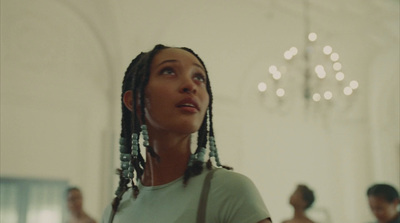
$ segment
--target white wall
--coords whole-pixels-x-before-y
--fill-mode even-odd
[[[106,4],[80,4],[77,8],[73,2],[53,1],[1,1],[1,7],[1,128],[1,175],[5,176],[68,180],[69,184],[81,187],[84,193],[88,212],[98,217],[111,196],[103,196],[112,186],[104,178],[109,178],[112,171],[110,156],[112,156],[111,147],[111,138],[114,133],[109,127],[113,122],[113,112],[110,105],[115,81],[113,77],[114,67],[119,64],[111,61],[117,59],[110,44],[116,41],[109,32],[114,32],[109,20],[113,16]],[[103,16],[108,14],[107,19]]]
[[[1,176],[8,176],[64,179],[83,188],[88,211],[99,219],[104,207],[111,199],[117,178],[112,174],[118,165],[118,140],[120,121],[119,91],[123,74],[130,61],[141,51],[149,50],[156,43],[191,47],[203,58],[209,70],[215,99],[214,111],[216,135],[222,161],[252,178],[258,187],[276,222],[290,217],[292,211],[287,201],[297,183],[306,183],[315,190],[317,197],[314,212],[324,209],[330,212],[331,222],[364,222],[371,219],[365,196],[365,189],[374,182],[387,182],[400,187],[399,116],[399,6],[397,1],[382,1],[340,0],[333,2],[310,1],[311,28],[319,34],[319,44],[330,43],[341,56],[340,60],[348,77],[360,81],[360,88],[350,101],[351,107],[336,106],[324,112],[313,106],[305,109],[302,96],[293,97],[289,108],[283,111],[269,105],[256,89],[257,83],[265,79],[269,65],[282,62],[282,52],[292,45],[302,46],[304,38],[302,2],[293,0],[281,1],[218,1],[192,2],[176,0],[172,1],[99,1],[95,3],[78,1],[23,1],[1,0],[1,7]]]

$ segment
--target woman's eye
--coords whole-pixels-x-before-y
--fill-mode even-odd
[[[202,82],[206,82],[206,78],[205,75],[201,74],[196,74],[194,78],[194,79],[199,81]]]
[[[164,68],[166,69],[161,70],[161,74],[172,75],[176,74],[175,73],[173,69],[169,68]]]

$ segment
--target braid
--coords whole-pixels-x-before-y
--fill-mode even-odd
[[[210,90],[209,91],[210,104],[209,105],[209,119],[210,125],[209,136],[215,138],[213,126],[213,116],[212,103],[213,97],[211,89],[211,86],[209,85]],[[223,165],[221,167],[229,170],[233,170],[233,168],[229,166]],[[211,160],[209,157],[209,160],[207,162],[207,167],[210,168],[211,166]]]
[[[122,111],[120,142],[120,152],[126,154],[131,154],[132,150],[132,128],[136,129],[132,123],[135,123],[136,116],[125,106],[123,101],[124,95],[126,91],[132,90],[132,81],[134,74],[135,66],[139,61],[143,55],[143,53],[141,53],[133,60],[126,70],[122,85],[121,103]],[[124,177],[122,169],[117,169],[117,175],[119,175],[119,185],[117,190],[115,193],[116,197],[114,199],[112,203],[112,213],[110,218],[111,222],[117,210],[123,195],[128,189],[130,180]],[[137,160],[131,159],[130,163],[131,163],[140,176],[141,172],[138,167]],[[134,191],[138,191],[137,187],[133,181],[133,175],[131,182]],[[139,160],[144,158],[139,152]]]
[[[141,116],[140,118],[142,125],[146,124],[145,113],[145,88],[147,85],[149,81],[150,77],[150,70],[151,62],[153,58],[159,51],[169,47],[159,44],[157,45],[156,45],[152,51],[151,51],[146,55],[147,63],[143,63],[143,66],[140,68],[142,69],[139,73],[143,75],[142,78],[140,85],[138,85],[138,90],[140,93]],[[146,151],[153,157],[157,159],[157,161],[160,161],[160,157],[158,155],[150,145],[146,146]]]
[[[214,133],[212,117],[212,112],[213,96],[209,79],[208,72],[204,63],[200,57],[191,49],[186,47],[180,48],[189,52],[195,56],[199,61],[203,67],[208,81],[206,83],[206,89],[209,95],[208,116],[209,114],[209,136],[214,138]],[[187,185],[188,181],[190,177],[195,176],[201,174],[203,167],[203,161],[194,160],[188,167],[185,172],[183,179],[184,185]],[[202,148],[206,148],[207,142],[207,115],[206,115],[200,128],[198,132],[197,148],[195,152],[194,156],[199,153]],[[207,169],[213,169],[210,157],[206,163]],[[222,165],[221,167],[230,170],[234,169],[228,166]]]
[[[120,201],[122,198],[123,193],[129,188],[125,185],[127,185],[129,181],[124,178],[122,174],[122,170],[121,169],[117,169],[117,174],[119,175],[120,179],[119,184],[119,188],[117,189],[121,189],[117,195],[114,199],[112,203],[112,207],[113,213],[114,215],[117,210],[120,202]]]
[[[137,138],[141,137],[140,136],[140,126],[136,113],[135,115],[135,111],[137,111],[137,93],[135,85],[132,86],[134,86],[132,92],[133,90],[132,98],[133,96],[133,112],[132,110],[131,115],[133,118],[133,122],[131,122],[131,126],[132,125],[134,130],[133,134],[137,134]],[[140,179],[144,171],[144,168],[145,164],[143,156],[141,154],[140,150],[140,146],[141,145],[137,144],[138,149],[138,153],[137,156],[133,156],[131,160],[131,162],[134,168],[137,173],[137,179]],[[138,188],[136,187],[133,195],[136,197],[138,193]],[[133,183],[133,178],[132,180],[132,185]]]
[[[122,108],[121,131],[120,137],[121,137],[120,143],[121,145],[120,149],[121,153],[128,154],[132,154],[132,134],[136,134],[138,138],[141,132],[140,127],[140,121],[145,124],[144,113],[144,96],[145,94],[144,89],[148,82],[150,74],[150,66],[152,58],[158,51],[166,47],[158,44],[150,53],[141,53],[134,59],[132,61],[125,72],[125,74],[122,85],[121,104]],[[119,185],[114,199],[112,203],[112,207],[111,222],[117,210],[123,195],[129,188],[128,184],[131,183],[133,195],[136,198],[139,192],[139,188],[135,185],[133,174],[127,177],[125,177],[121,168],[116,171],[119,176]],[[133,167],[137,174],[137,179],[140,179],[143,174],[145,165],[145,161],[140,151],[140,144],[137,145],[138,153],[136,157],[132,155],[129,163]],[[125,106],[123,101],[124,95],[128,90],[132,90],[133,111],[131,111]],[[137,99],[140,98],[141,111],[142,115],[139,120],[136,114],[137,108]]]
[[[202,173],[203,169],[203,162],[198,160],[194,160],[192,164],[188,166],[184,173],[183,182],[186,186],[190,177],[198,175]],[[202,148],[205,148],[207,143],[207,121],[206,117],[205,117],[200,128],[198,132],[197,144],[197,148],[194,154],[198,154]]]
[[[210,129],[209,136],[211,137],[215,137],[214,132],[213,126],[213,122],[212,115],[213,117],[212,110],[212,104],[210,104],[209,109],[209,115]],[[223,165],[221,165],[221,167],[229,170],[233,170],[233,168],[229,166]],[[207,162],[207,167],[210,168],[211,166],[211,157],[210,157]],[[210,98],[212,97],[210,94]]]

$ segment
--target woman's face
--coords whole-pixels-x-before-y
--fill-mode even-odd
[[[400,203],[397,201],[391,203],[387,201],[381,197],[377,196],[369,196],[368,198],[371,211],[375,216],[379,222],[388,222],[394,218],[397,214],[397,205]]]
[[[200,127],[209,104],[209,96],[206,87],[206,73],[204,68],[196,57],[189,52],[181,49],[169,48],[160,51],[153,58],[150,68],[150,75],[148,84],[145,90],[145,116],[149,131],[165,133],[190,134],[197,131]]]

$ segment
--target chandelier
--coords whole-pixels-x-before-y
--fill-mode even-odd
[[[310,31],[309,8],[308,0],[304,0],[304,15],[305,39],[303,48],[293,46],[288,48],[283,54],[283,58],[281,64],[271,64],[268,69],[268,73],[266,79],[258,83],[258,90],[266,99],[268,103],[282,106],[287,105],[297,97],[299,96],[304,99],[307,105],[323,106],[345,101],[353,95],[359,86],[358,80],[350,80],[345,73],[341,62],[339,53],[335,51],[331,45],[319,41],[317,33]]]

